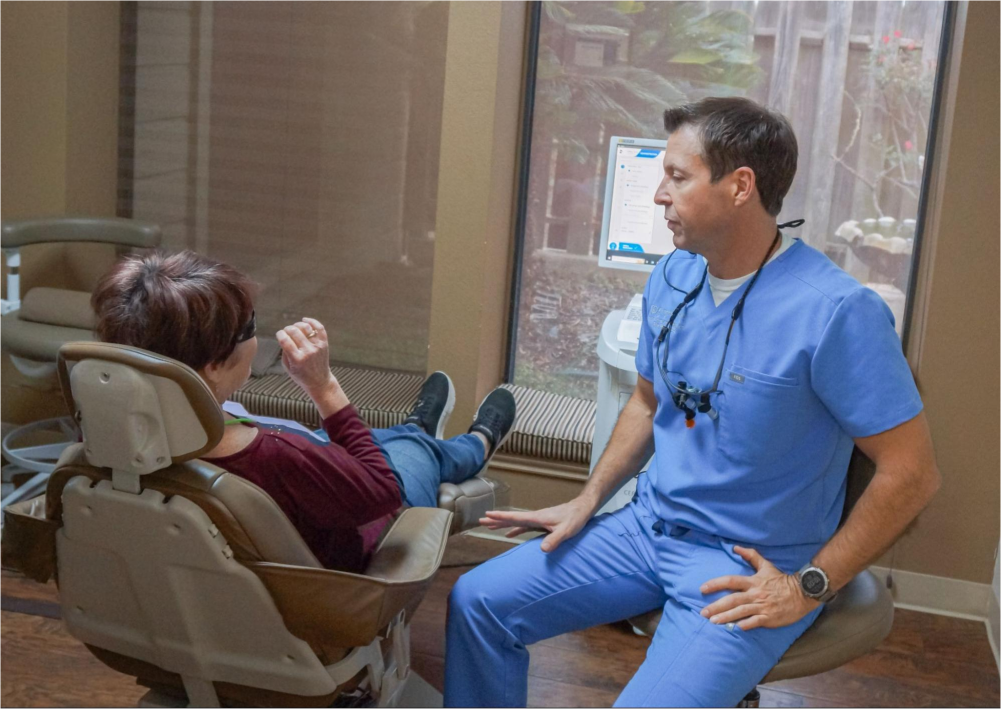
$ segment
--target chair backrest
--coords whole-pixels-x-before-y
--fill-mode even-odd
[[[56,554],[64,619],[71,634],[93,647],[190,678],[313,696],[333,693],[338,687],[309,643],[289,631],[271,593],[247,562],[267,562],[317,569],[322,568],[284,514],[267,494],[249,482],[194,458],[217,445],[223,434],[222,411],[200,376],[184,364],[136,348],[100,343],[69,343],[60,349],[59,370],[65,396],[83,431],[83,442],[61,460],[47,489],[47,518],[57,521]]]
[[[184,363],[137,348],[98,342],[73,342],[61,347],[58,365],[64,396],[83,432],[83,458],[95,470],[87,471],[83,461],[70,459],[49,485],[50,516],[58,517],[61,500],[60,491],[72,475],[83,469],[95,482],[108,475],[100,471],[110,469],[113,489],[138,495],[147,487],[168,496],[181,495],[193,500],[206,511],[218,528],[225,531],[239,558],[317,568],[321,566],[275,501],[255,484],[195,458],[216,447],[224,431],[222,410],[201,377]]]
[[[197,457],[216,446],[223,435],[223,416],[220,408],[204,381],[189,367],[177,361],[136,348],[95,342],[73,342],[60,348],[58,368],[64,396],[83,432],[86,455],[91,466],[112,469],[114,488],[134,493],[140,493],[139,477]]]

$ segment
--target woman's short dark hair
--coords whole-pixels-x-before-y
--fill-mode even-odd
[[[90,300],[97,317],[95,332],[101,341],[138,347],[178,360],[198,371],[209,364],[225,361],[235,349],[238,335],[252,317],[256,287],[250,279],[235,268],[189,251],[175,253],[158,251],[121,258],[100,280]]]
[[[742,166],[753,170],[762,204],[770,215],[778,215],[796,172],[798,156],[798,145],[793,129],[785,117],[746,98],[734,97],[713,97],[666,110],[664,114],[665,129],[670,133],[685,125],[690,125],[697,130],[702,148],[702,159],[710,169],[712,183]]]

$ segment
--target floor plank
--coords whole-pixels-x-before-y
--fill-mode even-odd
[[[133,679],[107,668],[89,653],[82,644],[67,633],[61,621],[43,617],[18,613],[0,612],[0,662],[3,668],[3,681],[0,687],[0,703],[7,707],[134,707],[146,690],[136,685]]]
[[[37,600],[58,603],[58,591],[54,581],[42,584],[27,578],[15,572],[4,569],[0,573],[0,594],[5,597],[29,600]]]

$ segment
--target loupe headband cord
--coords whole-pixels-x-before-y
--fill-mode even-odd
[[[777,225],[776,234],[762,261],[732,312],[730,324],[726,336],[723,354],[711,389],[700,394],[704,398],[716,391],[725,365],[725,358],[733,328],[742,311],[745,300],[753,287],[781,237],[781,230],[785,228],[796,228],[805,224],[805,219],[801,218]],[[666,325],[662,329],[657,340],[657,349],[666,339],[665,351],[660,370],[661,376],[669,390],[681,391],[679,387],[670,382],[666,375],[670,343],[669,334],[676,318],[683,308],[695,299],[701,291],[707,278],[708,268],[708,263],[700,281],[694,289],[687,293],[685,297],[674,310]],[[676,291],[684,292],[668,282],[666,277],[667,265],[677,250],[670,254],[663,270],[665,283]]]
[[[781,233],[777,230],[774,238],[763,260],[754,274],[744,292],[741,296],[734,308],[725,341],[724,350],[712,387],[706,394],[716,391],[721,377],[725,362],[725,358],[732,332],[736,321],[741,314],[745,300],[751,291],[764,267],[781,238]],[[804,220],[798,220],[801,225]]]

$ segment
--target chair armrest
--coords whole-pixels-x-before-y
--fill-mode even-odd
[[[270,593],[289,631],[315,648],[350,648],[370,644],[402,610],[409,619],[423,599],[441,562],[448,536],[452,514],[446,511],[432,508],[409,508],[399,516],[382,542],[364,575],[325,569],[316,569],[264,562],[252,562],[244,564],[260,578]]]
[[[159,225],[120,218],[53,218],[4,222],[0,231],[0,245],[4,249],[12,249],[35,244],[65,242],[97,242],[129,247],[148,248],[158,246],[162,238]]]

